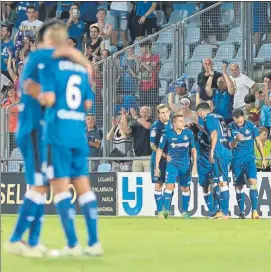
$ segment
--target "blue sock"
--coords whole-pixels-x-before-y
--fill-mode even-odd
[[[188,212],[188,210],[190,199],[190,191],[188,192],[182,192],[182,212]]]
[[[28,244],[32,247],[33,247],[39,244],[39,240],[44,217],[45,203],[45,196],[43,196],[43,198],[40,203],[37,209],[36,217],[34,221],[32,222],[30,226]]]
[[[237,189],[236,192],[236,197],[238,205],[240,212],[240,213],[244,213],[245,209],[245,196],[243,192]]]
[[[154,196],[156,203],[157,207],[157,211],[158,213],[162,211],[163,211],[163,200],[162,191],[155,191]]]
[[[205,202],[207,206],[209,213],[213,213],[213,195],[210,191],[207,193],[203,193]]]
[[[218,210],[219,212],[220,206],[220,190],[218,185],[216,185],[213,187],[214,193],[214,207],[213,205],[214,212],[215,214]]]
[[[82,212],[85,218],[88,235],[88,246],[92,246],[98,243],[98,239],[97,220],[98,215],[97,210],[97,203],[96,196],[93,191],[89,191],[80,196],[79,196],[78,200],[81,207]]]
[[[164,191],[163,200],[165,210],[170,211],[172,196],[172,191],[170,190],[166,190]]]
[[[228,186],[222,186],[224,187],[220,187],[220,199],[221,209],[224,215],[228,215],[229,213],[229,190]]]
[[[252,211],[258,210],[257,209],[258,205],[258,190],[256,189],[250,189],[250,198],[252,206]]]
[[[76,246],[78,241],[76,236],[74,220],[75,216],[75,208],[73,204],[71,202],[71,193],[69,192],[63,192],[56,195],[55,194],[54,200],[57,212],[60,218],[66,237],[68,243],[68,247],[72,248],[72,247]]]
[[[25,231],[29,228],[31,223],[35,218],[39,204],[42,195],[35,191],[31,190],[30,190],[25,193],[25,197],[22,205],[19,210],[19,214],[17,222],[15,226],[15,228],[12,235],[10,239],[10,242],[16,242],[22,239],[22,237]]]

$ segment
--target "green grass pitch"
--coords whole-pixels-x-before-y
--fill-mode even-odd
[[[208,220],[204,219],[184,220],[177,218],[166,220],[159,220],[155,218],[144,218],[140,217],[128,218],[121,218],[101,218],[99,225],[101,239],[105,252],[104,257],[83,257],[79,259],[70,258],[60,259],[27,259],[6,254],[1,249],[1,260],[2,272],[110,272],[172,272],[176,271],[183,272],[271,272],[271,220],[230,220],[226,221],[220,220]],[[58,218],[54,216],[47,216],[45,220],[42,241],[51,248],[60,248],[64,246],[64,238]],[[2,216],[2,233],[1,246],[9,238],[16,216]],[[86,233],[83,218],[79,217],[76,222],[77,230],[81,243],[85,244]]]

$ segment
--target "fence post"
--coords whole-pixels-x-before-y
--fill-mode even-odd
[[[102,140],[103,146],[103,157],[106,157],[107,155],[107,144],[106,139],[107,129],[108,119],[107,121],[108,115],[108,110],[107,106],[108,96],[108,85],[109,87],[108,80],[108,63],[106,60],[103,64],[103,86],[102,90],[103,104],[103,128],[102,126],[103,132],[103,136]]]
[[[246,32],[246,24],[245,26],[246,19],[245,2],[242,1],[241,4],[241,9],[240,7],[241,15],[241,30],[242,28],[241,35],[241,39],[242,53],[242,57],[241,66],[240,68],[242,73],[244,73],[245,71],[245,64],[244,66],[246,51],[247,53],[246,46],[245,38]],[[246,72],[247,74],[247,67],[249,66],[246,66]]]
[[[179,43],[178,50],[179,48],[178,56],[180,57],[179,66],[178,64],[179,70],[179,72],[178,77],[179,77],[184,73],[185,69],[185,34],[184,29],[185,23],[183,20],[179,25],[178,23],[179,29],[178,33]]]

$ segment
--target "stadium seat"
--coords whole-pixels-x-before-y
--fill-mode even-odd
[[[166,46],[161,44],[154,44],[152,48],[152,53],[160,56],[160,59],[162,62],[168,58],[168,50]]]
[[[225,60],[229,62],[233,59],[235,51],[235,49],[234,45],[230,44],[229,45],[225,44],[226,45],[221,45],[218,49],[215,58],[213,60],[214,62],[218,61],[222,61]]]
[[[265,44],[260,47],[258,54],[256,58],[254,58],[254,62],[258,64],[262,64],[267,61],[271,61],[271,43],[267,44]]]
[[[172,4],[174,11],[179,10],[187,10],[188,12],[188,16],[190,16],[196,12],[196,4],[194,3],[182,3],[180,4]]]
[[[163,31],[160,33],[158,38],[156,42],[154,43],[159,44],[172,44],[174,40],[174,36],[175,32],[173,28],[169,28],[168,30]]]
[[[98,172],[102,172],[106,173],[107,172],[111,172],[111,165],[108,163],[103,163],[99,164],[98,168]]]
[[[168,82],[174,79],[175,77],[174,67],[174,63],[164,63],[161,68],[159,72],[159,78],[160,80],[164,80]]]
[[[200,28],[192,25],[193,26],[188,25],[186,29],[185,27],[185,44],[189,45],[197,43],[200,41]]]
[[[173,24],[175,24],[182,21],[183,20],[188,17],[188,11],[186,10],[175,10],[171,13],[170,17],[169,22],[166,24],[161,25],[162,28],[165,28]]]
[[[168,82],[164,80],[160,80],[160,81],[159,96],[163,96],[167,93],[168,87]]]
[[[8,172],[20,172],[20,169],[23,164],[23,157],[19,148],[16,148],[12,150],[10,157],[10,159],[18,159],[18,161],[9,161],[8,164]]]
[[[208,57],[212,57],[213,53],[213,45],[198,45],[193,52],[191,59],[188,59],[187,62],[201,62],[204,58]]]
[[[157,10],[153,12],[155,14],[156,18],[156,23],[157,27],[161,27],[162,24],[164,24],[165,16],[163,11],[161,10]]]
[[[215,42],[219,45],[228,44],[237,44],[241,45],[242,39],[242,28],[240,27],[236,27],[232,28],[229,32],[227,39],[224,41],[219,41]]]
[[[221,27],[228,26],[232,25],[234,21],[234,10],[232,9],[221,9],[221,20],[220,25]]]
[[[197,80],[197,77],[200,72],[202,72],[202,63],[200,62],[191,62],[193,63],[188,63],[185,67],[185,74],[187,74],[189,78],[194,78],[192,79]]]

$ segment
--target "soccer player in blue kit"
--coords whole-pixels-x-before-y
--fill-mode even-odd
[[[39,94],[39,100],[42,105],[46,106],[45,117],[45,142],[48,146],[48,167],[47,171],[54,194],[54,202],[62,224],[67,241],[67,246],[61,251],[60,255],[79,256],[83,253],[91,255],[102,255],[103,251],[98,239],[97,228],[97,204],[96,195],[91,190],[87,165],[88,148],[85,136],[85,112],[89,111],[92,105],[94,95],[89,84],[87,70],[82,66],[62,57],[54,60],[52,59],[38,66],[40,80],[42,93]],[[78,201],[85,219],[88,236],[88,242],[84,252],[78,242],[74,224],[75,214],[75,206],[71,202],[72,196],[69,190],[69,185],[71,181],[74,185],[78,196]],[[44,37],[44,41],[49,43],[51,39],[57,44],[61,44],[68,39],[66,28],[59,26],[54,26],[45,32]]]
[[[208,135],[211,147],[210,148],[209,160],[212,164],[212,173],[214,185],[214,189],[215,197],[220,200],[220,206],[222,213],[220,211],[212,218],[225,219],[229,219],[229,198],[228,175],[228,169],[229,161],[228,156],[229,152],[227,148],[227,127],[223,118],[219,115],[211,113],[210,105],[206,102],[202,102],[195,108],[199,116],[204,122],[204,129]]]
[[[229,144],[232,149],[233,155],[232,160],[232,164],[233,180],[236,192],[236,197],[240,212],[239,219],[245,219],[245,197],[243,192],[243,188],[246,183],[246,177],[249,183],[250,191],[250,198],[252,206],[252,219],[260,219],[257,211],[258,201],[257,178],[257,172],[254,151],[254,141],[256,141],[256,145],[262,157],[262,164],[263,170],[266,166],[266,161],[264,156],[263,147],[262,143],[260,139],[258,130],[255,124],[249,121],[244,119],[244,113],[241,109],[237,109],[233,111],[233,116],[234,122],[230,123],[228,127],[228,136]]]
[[[163,199],[164,205],[164,217],[168,218],[170,211],[171,202],[172,198],[172,194],[178,177],[182,191],[182,218],[186,219],[190,217],[188,213],[188,210],[190,198],[191,168],[191,161],[190,154],[192,155],[193,165],[193,173],[196,173],[196,169],[197,155],[195,145],[194,137],[192,131],[186,128],[185,127],[184,116],[181,114],[174,114],[171,119],[172,121],[173,129],[168,130],[161,136],[160,140],[159,147],[156,153],[156,157],[155,176],[158,177],[160,176],[160,171],[159,166],[163,151],[166,145],[168,145],[168,154],[171,160],[167,162],[165,180],[166,178],[166,186]]]
[[[159,219],[164,218],[163,211],[163,197],[162,195],[163,185],[165,181],[165,177],[167,160],[167,145],[163,150],[163,151],[159,165],[160,174],[159,178],[155,176],[155,168],[156,154],[162,134],[164,134],[166,130],[170,129],[171,124],[170,119],[170,111],[168,105],[164,104],[159,104],[157,110],[159,120],[155,121],[152,125],[150,129],[150,145],[153,151],[152,152],[150,165],[152,182],[155,184],[155,188],[154,197],[156,202],[158,215]]]
[[[42,257],[47,252],[47,248],[43,245],[39,243],[39,239],[43,220],[44,213],[45,195],[48,189],[48,184],[44,176],[43,172],[45,156],[45,151],[42,140],[43,124],[43,111],[38,101],[29,95],[32,90],[29,86],[28,81],[35,82],[35,87],[39,81],[37,67],[39,63],[52,57],[54,50],[51,45],[49,49],[40,49],[30,54],[20,78],[20,90],[22,93],[19,109],[19,123],[16,137],[17,143],[23,155],[25,163],[25,178],[28,185],[30,185],[30,189],[26,192],[23,203],[19,211],[19,215],[13,232],[8,243],[5,244],[5,250],[10,253],[21,255],[28,257]],[[56,19],[42,25],[38,32],[37,38],[38,48],[44,48],[43,34],[46,30],[56,24],[64,24]],[[78,51],[70,57],[83,64],[87,64],[82,54]],[[60,49],[58,48],[55,52],[59,53],[64,55],[74,53],[74,50],[70,50],[68,46],[65,46]],[[29,234],[28,244],[22,241],[22,236],[28,228]]]

